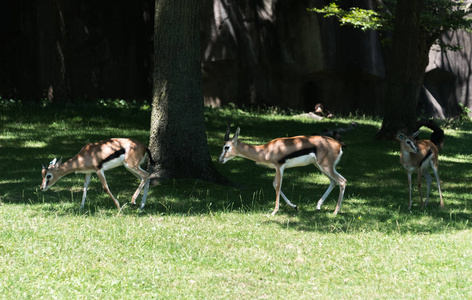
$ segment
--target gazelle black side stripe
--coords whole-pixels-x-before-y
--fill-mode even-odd
[[[119,149],[121,150],[116,151],[107,157],[103,160],[102,160],[98,166],[99,169],[101,169],[105,163],[112,160],[117,158],[126,152],[124,148]]]
[[[421,167],[423,164],[433,153],[431,149],[429,149],[427,153],[421,161],[420,164]]]
[[[312,153],[316,154],[317,149],[314,147],[312,148],[307,148],[295,151],[286,156],[282,158],[277,162],[280,164],[284,164],[287,160],[302,156]]]

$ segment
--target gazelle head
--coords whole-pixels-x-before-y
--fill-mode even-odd
[[[410,136],[399,132],[396,135],[396,139],[401,142],[400,143],[402,150],[413,153],[417,153],[420,151],[419,150],[416,145],[416,138],[419,134],[419,130]]]
[[[230,132],[230,125],[228,124],[227,130],[225,136],[225,142],[221,153],[218,161],[223,164],[225,163],[236,156],[237,156],[236,146],[237,146],[239,134],[240,132],[240,128],[238,127],[232,139],[229,138]]]
[[[58,168],[61,163],[62,159],[61,157],[58,161],[58,159],[54,158],[49,164],[46,168],[43,163],[42,168],[42,177],[43,179],[40,188],[43,192],[49,189],[60,177],[57,173]]]

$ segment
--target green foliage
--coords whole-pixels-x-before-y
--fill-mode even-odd
[[[421,22],[424,29],[427,33],[429,35],[430,43],[432,43],[439,38],[441,33],[452,30],[452,31],[461,29],[468,30],[472,27],[472,19],[468,16],[470,13],[468,9],[464,5],[463,1],[439,0],[427,0],[425,3],[425,9],[421,16]],[[449,45],[443,45],[439,44],[443,50],[454,50],[454,48],[450,49]]]
[[[458,118],[453,120],[454,121],[457,123],[458,121],[460,125],[470,123],[472,120],[472,111],[466,106],[464,106],[461,102],[459,105],[462,111]]]
[[[421,18],[422,27],[427,38],[427,42],[432,45],[439,38],[441,34],[447,31],[452,31],[460,29],[469,30],[472,28],[472,20],[469,16],[470,12],[468,7],[464,5],[463,1],[449,0],[426,0],[423,12]],[[338,3],[343,1],[334,1],[322,8],[308,8],[307,11],[319,13],[323,14],[327,17],[334,17],[338,18],[341,25],[348,25],[365,30],[393,30],[393,24],[396,5],[396,1],[390,0],[382,1],[383,5],[378,7],[374,10],[364,9],[357,7],[352,7],[348,10],[342,9]],[[442,43],[438,43],[442,50],[451,50],[456,51],[461,49],[458,45],[451,45]]]
[[[314,8],[307,8],[307,11],[312,12],[320,13],[325,15],[325,17],[337,17],[342,25],[350,25],[356,28],[359,28],[363,30],[379,30],[384,28],[388,19],[384,16],[374,10],[362,9],[358,7],[352,7],[348,10],[341,9],[339,5],[333,2],[326,6],[320,9]]]
[[[440,173],[446,209],[439,209],[436,185],[432,186],[430,205],[425,209],[419,209],[418,191],[414,190],[414,207],[407,211],[408,193],[405,173],[398,161],[399,147],[396,142],[377,141],[372,138],[380,125],[380,119],[357,116],[316,121],[297,117],[290,112],[267,108],[240,109],[236,107],[206,108],[205,115],[210,152],[215,160],[221,150],[227,119],[231,118],[233,125],[241,127],[241,139],[249,143],[264,143],[276,137],[316,133],[328,128],[346,127],[353,120],[360,126],[342,136],[346,146],[338,171],[349,180],[341,214],[333,216],[338,190],[334,190],[319,212],[315,211],[316,202],[330,183],[315,167],[286,169],[283,186],[284,192],[300,209],[296,212],[282,202],[280,212],[274,217],[268,216],[274,206],[273,171],[239,158],[217,167],[222,174],[244,187],[238,189],[192,180],[169,180],[151,188],[144,212],[140,213],[127,204],[138,184],[137,179],[122,168],[107,172],[108,184],[124,208],[120,214],[103,191],[96,176],[91,179],[85,211],[79,211],[84,176],[69,174],[45,193],[39,191],[41,162],[56,156],[71,157],[86,143],[113,136],[133,137],[146,143],[149,135],[149,109],[143,109],[144,103],[122,107],[120,102],[114,104],[90,103],[49,105],[45,107],[29,103],[9,103],[2,107],[0,118],[0,157],[4,172],[0,173],[0,293],[5,299],[73,298],[228,299],[323,298],[423,298],[471,298],[472,273],[471,230],[472,203],[471,192],[472,167],[470,157],[472,123],[468,119],[445,126],[446,144],[440,155]],[[428,138],[429,132],[422,132],[420,138]]]

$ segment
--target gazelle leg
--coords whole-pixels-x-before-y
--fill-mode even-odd
[[[420,199],[420,207],[423,208],[424,206],[422,194],[421,187],[421,181],[422,173],[421,169],[418,169],[417,171],[418,179],[418,183],[417,183]]]
[[[434,174],[436,178],[438,188],[440,199],[440,207],[443,208],[444,208],[444,204],[443,200],[442,195],[440,184],[440,180],[439,178],[437,166],[436,168],[432,162],[431,161],[431,166],[433,170]]]
[[[284,194],[282,190],[280,188],[280,194],[286,203],[290,206],[294,208],[295,208],[296,211],[297,209],[297,205],[292,204],[289,200]],[[274,178],[273,185],[274,189],[277,190],[276,185],[276,178]]]
[[[276,170],[275,184],[276,196],[276,202],[274,210],[272,213],[272,216],[276,214],[278,212],[279,208],[279,202],[281,190],[282,181],[283,173],[283,168],[279,167],[277,167]]]
[[[144,190],[143,195],[141,202],[140,209],[143,209],[145,201],[146,201],[148,191],[149,187],[149,179],[145,178],[144,177],[141,181],[141,182],[134,194],[132,198],[132,199],[131,203],[134,205],[136,204],[136,200],[139,195],[144,186]]]
[[[320,210],[321,207],[326,198],[327,198],[333,189],[336,184],[336,181],[332,178],[328,176],[328,177],[330,180],[330,184],[328,188],[323,195],[319,200],[317,204],[317,210]]]
[[[140,183],[140,184],[135,192],[132,197],[131,203],[132,205],[136,205],[136,200],[139,195],[139,194],[141,191],[141,190],[146,182],[145,178],[144,180],[143,178]]]
[[[340,190],[338,200],[334,214],[335,215],[339,212],[342,202],[345,190],[346,184],[346,179],[334,170],[334,171],[337,176],[337,182],[340,188]]]
[[[145,185],[144,184],[144,189],[142,198],[140,208],[141,211],[144,208],[145,202],[146,201],[149,188],[150,181],[151,180],[147,179]]]
[[[119,210],[121,209],[120,205],[116,198],[114,197],[109,188],[105,177],[103,169],[99,169],[101,170],[97,171],[97,175],[98,175],[104,189],[107,192],[114,202],[118,209]]]
[[[429,171],[425,170],[423,172],[423,176],[424,176],[427,182],[427,190],[426,197],[424,205],[425,208],[428,205],[429,201],[430,188],[432,180],[431,175],[427,172]]]
[[[410,172],[408,172],[407,175],[408,179],[409,191],[409,205],[408,209],[411,210],[412,204],[412,185],[411,178],[412,176]]]
[[[85,204],[86,197],[87,191],[88,186],[90,181],[91,175],[92,174],[86,174],[85,179],[84,187],[83,191],[83,195],[81,205],[79,209],[80,210],[82,210]]]
[[[125,163],[124,165],[126,169],[136,176],[137,177],[141,179],[141,180],[140,184],[132,197],[131,204],[134,205],[136,204],[136,200],[139,195],[139,194],[143,188],[144,187],[143,197],[141,201],[140,209],[143,209],[146,200],[149,187],[149,173],[143,170],[141,167],[137,166],[132,167],[129,165]]]
[[[330,180],[330,184],[328,188],[321,198],[318,202],[317,207],[318,211],[320,209],[322,204],[329,195],[333,189],[336,184],[339,184],[340,190],[338,201],[334,213],[335,216],[339,212],[342,202],[345,190],[346,183],[346,179],[342,176],[335,170],[335,166],[337,163],[336,161],[334,165],[330,165],[322,166],[317,163],[315,164]],[[339,161],[340,156],[337,160]]]

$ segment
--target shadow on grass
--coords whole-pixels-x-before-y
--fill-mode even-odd
[[[380,125],[374,121],[359,119],[359,127],[343,136],[343,141],[347,146],[337,170],[349,181],[340,214],[333,216],[339,191],[336,187],[318,212],[315,208],[318,200],[328,187],[329,181],[313,166],[286,170],[282,189],[289,199],[300,207],[297,213],[281,200],[281,209],[276,216],[264,221],[295,230],[329,232],[371,231],[423,233],[438,233],[450,229],[461,230],[470,227],[472,198],[469,202],[472,162],[451,159],[440,161],[440,173],[446,208],[441,211],[436,185],[432,184],[429,206],[425,209],[419,208],[419,196],[415,188],[412,211],[407,211],[408,191],[405,172],[399,163],[397,143],[392,141],[377,141],[372,138]],[[57,216],[74,214],[92,216],[100,214],[117,215],[116,206],[104,191],[95,175],[91,182],[84,211],[79,212],[84,176],[71,174],[65,177],[47,192],[39,192],[41,165],[56,156],[67,159],[76,154],[83,145],[109,137],[128,136],[147,142],[150,112],[135,108],[123,109],[87,105],[62,105],[44,108],[36,106],[13,107],[4,112],[0,144],[0,157],[7,172],[0,173],[0,201],[5,204],[37,205],[43,212]],[[199,215],[230,212],[270,214],[275,204],[275,192],[272,186],[274,171],[257,165],[245,159],[235,159],[222,166],[216,163],[222,144],[228,118],[232,118],[233,130],[241,126],[241,140],[251,144],[266,143],[277,137],[304,135],[350,125],[351,119],[326,120],[322,122],[267,115],[256,116],[234,109],[206,109],[206,121],[210,152],[221,174],[242,185],[243,190],[194,180],[169,180],[151,188],[144,212],[130,206],[129,202],[138,185],[136,178],[121,167],[107,172],[108,185],[123,207],[122,215]],[[460,154],[467,155],[471,145],[470,135],[447,136],[444,150],[439,154],[450,157]],[[427,186],[423,180],[423,192]]]

